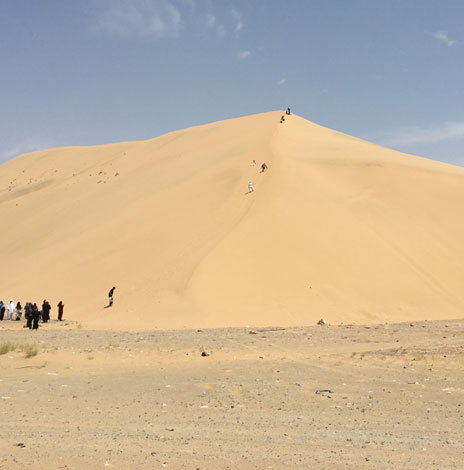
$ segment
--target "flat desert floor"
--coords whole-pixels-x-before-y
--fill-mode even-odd
[[[7,343],[36,345],[38,353],[28,359],[20,348],[0,355],[0,423],[0,468],[9,469],[199,469],[271,469],[292,468],[343,469],[439,469],[463,468],[464,456],[464,320],[358,326],[346,325],[291,328],[218,329],[129,332],[85,331],[77,323],[52,321],[37,331],[24,330],[19,322],[0,323],[1,346]]]

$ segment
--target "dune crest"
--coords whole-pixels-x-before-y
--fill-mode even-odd
[[[143,142],[129,142],[91,147],[60,148],[23,155],[0,165],[0,206],[5,228],[0,233],[4,273],[0,282],[0,299],[65,301],[65,317],[82,321],[85,327],[126,329],[314,324],[322,316],[332,323],[366,323],[462,317],[464,309],[464,215],[464,168],[403,154],[327,129],[292,114],[280,125],[281,110],[185,129]],[[115,305],[105,310],[107,291],[115,284]],[[267,162],[268,171],[260,172],[260,163]],[[248,182],[253,181],[255,191],[248,194]]]

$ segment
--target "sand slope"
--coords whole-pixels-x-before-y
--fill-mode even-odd
[[[464,169],[396,152],[313,124],[293,114],[281,125],[279,111],[219,122],[171,133],[152,140],[91,147],[62,148],[22,155],[0,166],[0,209],[4,226],[0,234],[3,274],[0,281],[0,299],[65,301],[65,314],[91,328],[154,328],[257,325],[306,325],[324,317],[331,322],[377,322],[462,317],[464,309],[464,214]],[[114,307],[104,310],[110,286],[117,285]],[[256,191],[247,195],[247,181],[253,180]],[[259,173],[259,164],[265,160],[270,171]],[[249,165],[255,158],[258,166]]]

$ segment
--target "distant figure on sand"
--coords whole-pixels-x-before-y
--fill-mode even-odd
[[[111,307],[113,304],[113,296],[115,288],[114,285],[111,290],[110,290],[108,294],[109,300],[109,306]]]
[[[22,312],[22,307],[20,302],[18,301],[16,305],[16,312],[15,319],[16,321],[20,321],[21,320]]]
[[[249,192],[253,192],[254,190],[253,186],[253,182],[251,180],[248,184],[248,186]]]
[[[285,121],[285,117],[283,114],[281,117],[280,123],[283,123]]]
[[[256,164],[256,162],[253,158],[252,164],[249,165],[251,166],[255,166]]]
[[[264,162],[261,166],[261,172],[263,172],[268,169],[266,162],[265,164]]]
[[[286,115],[290,115],[291,114],[290,109],[288,106],[286,113]]]
[[[3,302],[4,301],[0,301],[0,321],[3,321],[5,312],[6,310],[6,308]]]
[[[10,299],[9,304],[8,302],[7,313],[7,318],[8,320],[12,320],[12,318],[15,307],[13,300],[14,299]]]
[[[64,309],[64,305],[62,301],[59,301],[58,305],[57,303],[58,311],[58,320],[61,321],[62,321],[62,318]]]

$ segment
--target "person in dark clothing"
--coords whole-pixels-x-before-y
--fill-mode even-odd
[[[15,319],[16,321],[20,321],[21,319],[22,311],[22,307],[20,302],[18,301],[16,305],[16,314]]]
[[[280,123],[283,123],[285,121],[285,117],[283,114],[281,117]]]
[[[113,304],[113,296],[115,288],[114,285],[111,290],[110,290],[108,294],[109,300],[109,306],[112,306]]]
[[[27,322],[26,323],[26,327],[30,329],[32,328],[33,315],[32,312],[32,304],[29,302],[27,302],[25,306],[25,317]]]
[[[291,108],[287,108],[286,114],[289,115],[291,114],[290,109]]]
[[[36,304],[35,302],[32,307],[32,319],[33,323],[32,324],[32,329],[38,329],[39,327],[40,313]]]
[[[5,312],[6,310],[6,308],[3,302],[4,301],[0,301],[0,321],[3,321]]]
[[[42,306],[42,319],[43,323],[47,323],[49,321],[50,317],[50,313],[51,307],[48,301],[46,300],[44,300]]]
[[[62,321],[62,318],[64,309],[64,305],[62,301],[61,301],[57,304],[58,310],[58,320],[61,321]]]
[[[264,162],[261,166],[261,172],[263,172],[268,169],[266,162],[265,164]]]

